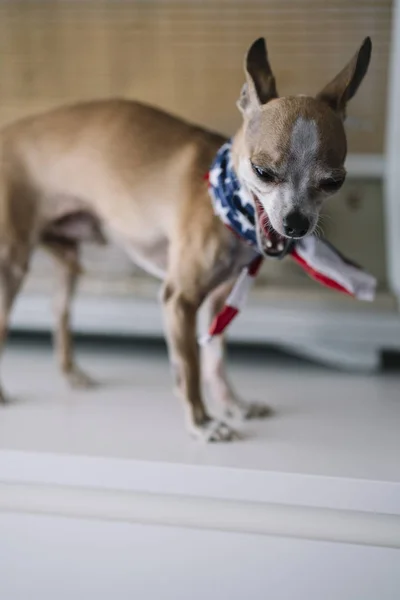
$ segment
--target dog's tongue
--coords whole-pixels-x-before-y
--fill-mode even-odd
[[[260,238],[263,252],[270,256],[284,256],[288,251],[292,243],[290,240],[279,235],[270,225],[267,214],[265,212],[260,202],[255,197],[255,203],[258,219],[258,225],[260,229]]]

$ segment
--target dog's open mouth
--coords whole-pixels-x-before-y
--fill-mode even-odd
[[[284,237],[275,231],[270,223],[268,216],[258,199],[254,195],[254,200],[257,216],[257,225],[259,229],[259,239],[263,253],[269,256],[269,257],[282,258],[287,255],[293,245],[293,240]]]

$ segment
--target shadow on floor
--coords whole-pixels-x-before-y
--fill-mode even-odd
[[[156,354],[159,356],[163,355],[167,356],[167,351],[165,343],[162,339],[155,339],[132,337],[85,335],[77,335],[75,339],[77,349],[82,348],[101,353],[107,352],[130,353],[136,353],[152,355]],[[311,364],[317,370],[323,370],[329,368],[306,359],[290,353],[278,347],[270,346],[235,344],[229,346],[229,361],[238,362],[245,364],[262,364],[267,361],[273,364],[287,365],[289,367],[305,365],[309,368]],[[22,344],[26,347],[38,348],[51,348],[52,343],[50,334],[44,333],[31,333],[11,332],[8,343],[15,347]],[[382,356],[382,370],[385,372],[400,371],[400,352],[384,352]]]

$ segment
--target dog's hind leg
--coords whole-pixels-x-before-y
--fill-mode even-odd
[[[0,245],[0,352],[4,351],[3,350],[7,335],[8,329],[9,318],[13,303],[17,295],[27,271],[30,252],[28,248],[21,244],[15,249],[7,245]],[[6,403],[6,398],[0,386],[0,403]]]
[[[214,401],[221,404],[224,417],[243,419],[261,418],[269,416],[271,411],[267,405],[255,403],[248,403],[239,398],[233,388],[226,373],[225,366],[225,344],[224,335],[216,336],[202,348],[202,369],[204,381]],[[208,311],[209,323],[211,323],[216,315],[220,312],[233,286],[233,282],[228,282],[221,285],[212,292],[208,297],[206,301],[206,307]]]
[[[69,384],[73,387],[78,388],[86,388],[91,387],[96,384],[92,379],[83,372],[75,362],[73,344],[71,330],[71,306],[77,283],[81,270],[79,263],[79,259],[78,244],[74,242],[60,243],[55,241],[51,243],[47,242],[43,245],[54,257],[56,260],[58,275],[58,284],[55,302],[55,317],[56,321],[54,331],[54,345],[57,359],[61,370]]]

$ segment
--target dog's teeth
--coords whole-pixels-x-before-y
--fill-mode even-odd
[[[281,242],[279,242],[277,246],[277,250],[279,251],[283,251],[284,247],[283,243]]]
[[[271,248],[272,247],[272,243],[271,240],[267,239],[266,243],[267,247],[267,248]]]

